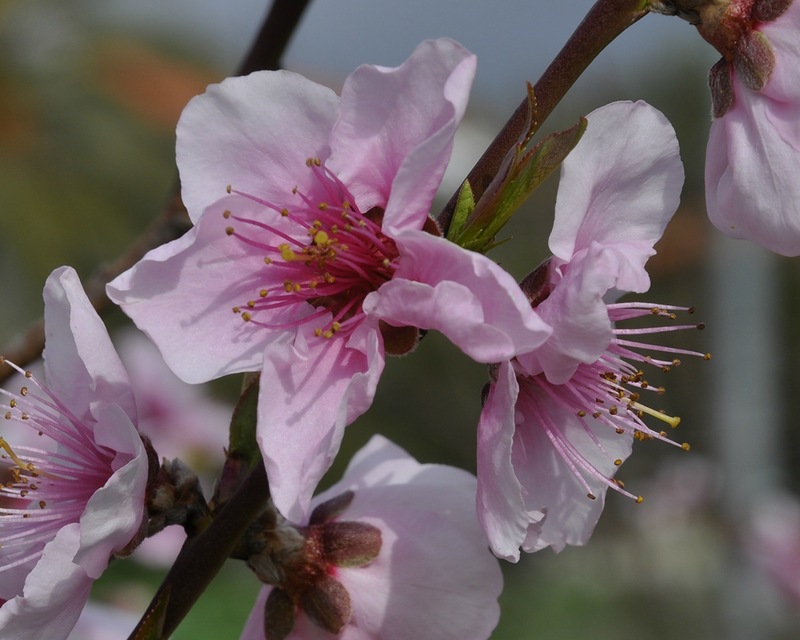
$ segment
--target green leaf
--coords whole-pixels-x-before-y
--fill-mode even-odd
[[[472,213],[475,207],[474,195],[469,181],[465,180],[459,192],[458,199],[446,238],[456,243],[463,230],[467,220]]]
[[[531,147],[531,140],[538,127],[536,115],[536,99],[529,84],[529,112],[527,130],[507,156],[502,169],[493,182],[477,202],[472,205],[472,212],[466,222],[459,225],[457,235],[447,236],[462,247],[484,253],[496,246],[495,238],[497,234],[522,204],[563,161],[578,142],[584,133],[587,123],[586,118],[581,118],[578,124],[564,131],[550,134]],[[459,203],[463,196],[463,189],[459,196]]]

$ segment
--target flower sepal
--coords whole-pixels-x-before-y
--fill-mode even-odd
[[[338,520],[338,516],[350,506],[355,495],[354,491],[346,491],[317,506],[310,517],[308,525],[303,527],[294,526],[284,519],[271,506],[254,524],[245,539],[244,555],[248,564],[262,582],[274,587],[267,598],[264,609],[264,626],[266,640],[281,640],[289,635],[294,628],[298,607],[318,627],[334,634],[339,633],[350,620],[351,610],[350,595],[344,585],[335,577],[337,568],[358,568],[369,564],[377,558],[382,546],[381,531],[375,526],[361,522]]]

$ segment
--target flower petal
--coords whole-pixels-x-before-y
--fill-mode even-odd
[[[231,185],[238,190],[275,202],[283,202],[294,186],[302,188],[315,183],[311,172],[303,170],[307,159],[312,157],[324,159],[328,156],[328,138],[336,116],[338,99],[334,92],[299,75],[285,71],[261,71],[242,77],[228,78],[219,84],[210,85],[205,93],[192,99],[184,110],[177,126],[177,161],[181,176],[182,198],[195,224],[205,208],[225,195],[226,186]]]
[[[75,415],[81,418],[87,417],[90,401],[104,400],[121,406],[131,420],[135,421],[137,415],[135,402],[127,375],[109,337],[105,326],[90,303],[75,271],[70,267],[62,267],[53,271],[46,281],[43,294],[45,305],[45,374],[48,386]]]
[[[617,468],[614,464],[615,459],[627,459],[631,450],[632,438],[631,434],[617,434],[609,425],[587,418],[585,422],[592,431],[588,432],[574,412],[556,401],[551,396],[520,379],[520,399],[517,404],[518,421],[514,444],[514,471],[526,494],[525,500],[528,510],[543,511],[546,515],[543,520],[531,526],[522,547],[525,552],[533,552],[549,546],[559,552],[566,545],[582,545],[589,539],[603,509],[607,485],[598,478],[584,471],[579,471],[596,499],[588,499],[587,490],[548,435],[548,430],[557,438],[561,437],[596,471],[608,478],[613,476]]]
[[[519,548],[525,539],[529,524],[537,519],[535,514],[528,513],[523,500],[523,490],[512,467],[512,446],[515,430],[515,406],[519,389],[515,373],[509,362],[503,362],[500,367],[497,380],[491,387],[478,424],[477,455],[477,508],[478,518],[495,555],[508,561],[517,562],[520,556]],[[539,513],[538,519],[544,518],[544,514]]]
[[[339,450],[344,428],[364,412],[371,404],[384,364],[382,341],[376,325],[367,320],[347,339],[334,337],[330,340],[299,332],[293,340],[287,335],[268,346],[265,352],[260,387],[258,417],[258,438],[269,478],[271,495],[279,511],[289,520],[300,523],[308,515],[311,498],[319,481],[330,466]]]
[[[765,94],[747,90],[734,74],[733,81],[735,99],[733,107],[722,117],[712,121],[706,156],[706,205],[711,222],[724,233],[732,237],[748,239],[774,252],[788,256],[800,255],[800,182],[797,177],[800,170],[800,121],[795,103],[783,103],[772,99]]]
[[[365,298],[363,306],[365,312],[396,326],[409,326],[438,330],[476,361],[488,363],[509,359],[518,353],[537,348],[552,331],[535,313],[517,284],[509,274],[485,256],[463,249],[448,241],[423,232],[406,231],[395,237],[401,256],[395,277]]]
[[[563,384],[571,378],[580,363],[589,364],[596,361],[607,349],[613,337],[612,326],[603,297],[617,282],[615,275],[627,261],[617,251],[593,242],[567,265],[561,267],[565,272],[563,278],[557,281],[551,293],[536,309],[543,321],[553,328],[553,333],[543,345],[537,349],[517,356],[518,361],[531,376],[542,372],[552,384]],[[556,268],[551,261],[551,269]]]
[[[644,102],[617,102],[598,109],[588,116],[588,127],[582,139],[563,163],[557,200],[554,226],[549,239],[549,246],[554,255],[568,262],[577,253],[594,241],[606,246],[614,246],[630,263],[629,269],[621,273],[618,288],[627,291],[646,291],[649,287],[649,279],[643,265],[654,252],[653,247],[678,206],[684,175],[675,133],[667,119],[658,111]]]
[[[23,594],[12,599],[0,606],[0,637],[17,640],[63,640],[67,638],[75,625],[88,598],[93,580],[87,576],[81,568],[69,561],[79,546],[79,526],[75,523],[63,527],[52,541],[46,545],[41,558],[26,580]]]
[[[259,370],[266,341],[274,339],[275,332],[245,321],[231,310],[258,296],[259,289],[270,284],[271,271],[264,268],[265,251],[225,234],[228,221],[222,216],[226,209],[258,221],[264,214],[264,208],[242,197],[232,196],[218,201],[208,208],[195,227],[180,239],[152,250],[135,266],[108,284],[107,293],[157,345],[169,367],[185,382],[198,383],[233,373]],[[286,316],[276,316],[273,323],[278,324],[314,312],[310,305],[302,304],[285,311]],[[264,231],[264,242],[270,241]]]
[[[362,212],[377,205],[386,209],[383,225],[390,232],[405,228],[421,229],[450,157],[455,131],[464,113],[476,65],[476,58],[457,43],[447,39],[424,41],[401,66],[394,68],[365,65],[358,68],[347,80],[343,88],[339,116],[331,137],[331,165],[353,194]]]
[[[796,106],[800,99],[800,74],[797,69],[800,62],[800,40],[797,36],[800,31],[800,4],[793,1],[785,11],[776,20],[758,25],[757,29],[765,35],[773,49],[775,56],[775,66],[768,83],[762,93],[777,101],[786,102],[793,102]]]
[[[110,447],[118,452],[115,462],[118,466],[105,485],[96,491],[89,500],[80,520],[81,536],[81,546],[73,561],[82,567],[89,577],[97,579],[105,570],[112,555],[126,546],[138,532],[144,513],[144,500],[148,475],[148,461],[141,439],[127,416],[115,405],[102,403],[94,409],[97,419],[95,434],[97,445]]]

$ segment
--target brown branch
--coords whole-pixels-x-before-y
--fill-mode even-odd
[[[605,47],[626,29],[647,14],[646,0],[598,0],[553,61],[534,86],[537,109],[534,130],[544,121],[587,67]],[[527,131],[528,107],[529,102],[526,96],[467,176],[476,201],[480,198],[499,171],[508,153]],[[449,227],[458,197],[459,187],[438,217],[438,222],[446,234]]]

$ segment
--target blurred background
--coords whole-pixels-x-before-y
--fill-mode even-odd
[[[683,418],[676,439],[692,443],[690,454],[660,443],[640,443],[619,476],[646,500],[640,505],[613,494],[588,546],[526,556],[516,565],[507,564],[502,618],[493,639],[605,639],[796,638],[800,636],[800,438],[795,424],[800,402],[794,364],[800,354],[797,323],[800,265],[720,236],[705,219],[702,175],[710,109],[705,77],[717,56],[685,22],[649,15],[610,46],[589,69],[545,125],[545,131],[572,125],[580,115],[616,99],[643,99],[663,110],[677,130],[687,174],[683,203],[649,265],[654,284],[647,301],[694,306],[707,331],[669,335],[670,344],[714,353],[710,363],[686,358],[678,370],[649,380],[667,387],[663,408]],[[41,315],[41,286],[53,267],[73,264],[84,279],[122,253],[163,208],[175,179],[174,126],[187,100],[235,70],[267,11],[269,1],[156,0],[0,0],[0,344],[6,343]],[[470,105],[440,197],[442,206],[524,95],[525,81],[535,81],[592,4],[589,0],[507,0],[501,4],[470,0],[319,0],[312,2],[284,60],[285,66],[338,90],[347,74],[361,63],[399,65],[423,38],[452,36],[478,55],[479,67]],[[376,431],[383,432],[423,462],[443,462],[474,470],[475,429],[486,372],[437,335],[429,335],[412,357],[389,360],[373,409],[347,430],[343,452],[327,483],[338,478],[348,459]],[[128,610],[122,621],[101,609],[97,619],[110,626],[77,628],[72,639],[109,638],[121,624],[124,638],[159,583],[175,544],[167,542],[133,562],[116,563],[95,587],[94,600]],[[231,562],[176,634],[176,638],[237,638],[259,586],[249,572]],[[511,240],[490,255],[520,279],[545,258],[557,183],[554,175],[507,228]],[[207,390],[169,390],[171,400],[209,392],[207,416],[224,429],[220,411],[235,400],[237,381],[223,381]],[[221,439],[199,437],[185,456],[211,474],[221,460]],[[121,313],[106,316],[109,326],[123,332],[129,326]],[[161,415],[167,400],[153,399],[153,414]]]

